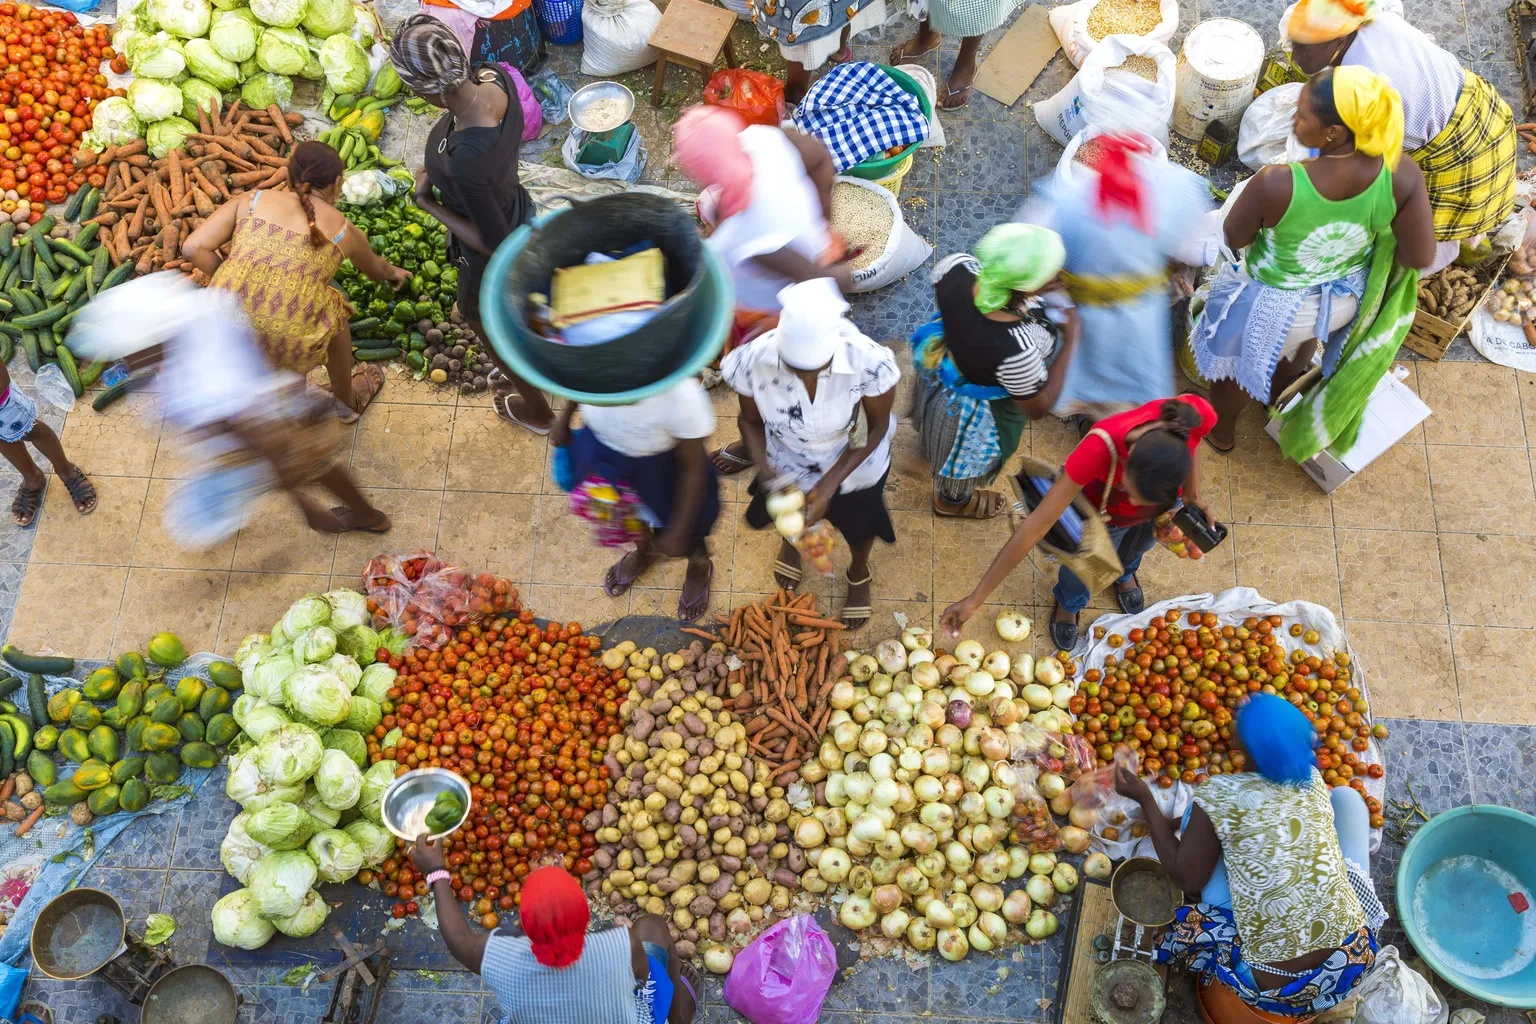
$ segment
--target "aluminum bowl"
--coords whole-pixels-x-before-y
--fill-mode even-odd
[[[597,81],[582,87],[573,94],[568,102],[568,113],[573,124],[584,131],[595,132],[609,131],[630,121],[635,108],[635,97],[631,90],[621,83],[614,81]],[[597,129],[584,122],[585,113],[598,99],[620,99],[624,105],[624,118],[617,124]]]
[[[424,768],[412,770],[396,778],[386,789],[381,801],[381,816],[383,824],[395,836],[407,842],[413,842],[420,836],[408,834],[403,823],[422,805],[430,806],[443,791],[458,790],[464,801],[466,811],[450,829],[428,836],[431,840],[436,841],[454,832],[467,820],[472,804],[469,783],[458,774],[441,768]]]

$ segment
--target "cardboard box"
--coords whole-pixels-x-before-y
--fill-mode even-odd
[[[1326,493],[1331,493],[1357,474],[1431,414],[1431,409],[1402,381],[1407,369],[1397,364],[1378,384],[1368,400],[1356,444],[1337,458],[1325,450],[1301,464],[1301,468]],[[1278,441],[1281,420],[1272,417],[1266,429],[1267,434]]]
[[[1030,86],[1060,48],[1059,40],[1050,25],[1045,8],[1037,4],[1030,4],[982,63],[973,80],[975,89],[1007,106],[1012,106]]]

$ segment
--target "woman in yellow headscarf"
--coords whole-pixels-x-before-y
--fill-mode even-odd
[[[1282,449],[1299,461],[1353,433],[1374,379],[1356,401],[1355,386],[1379,363],[1378,380],[1411,322],[1416,281],[1393,276],[1393,259],[1406,268],[1423,268],[1434,256],[1433,226],[1422,175],[1414,162],[1402,160],[1403,114],[1399,96],[1383,79],[1354,66],[1323,70],[1303,88],[1293,124],[1298,142],[1321,152],[1317,158],[1264,168],[1244,187],[1224,223],[1225,239],[1232,252],[1247,249],[1241,264],[1220,265],[1190,341],[1200,373],[1212,382],[1211,398],[1220,420],[1206,440],[1220,452],[1232,450],[1236,420],[1250,398],[1269,404],[1309,367],[1318,341],[1325,340],[1324,374],[1350,384],[1309,427],[1306,439],[1282,439]]]
[[[1491,84],[1461,66],[1460,61],[1398,15],[1377,10],[1374,0],[1299,0],[1281,20],[1282,42],[1289,42],[1296,65],[1310,76],[1329,66],[1362,68],[1388,78],[1401,95],[1404,115],[1404,149],[1422,169],[1434,218],[1437,253],[1431,274],[1455,259],[1463,241],[1477,239],[1507,217],[1515,204],[1516,142],[1513,113]]]

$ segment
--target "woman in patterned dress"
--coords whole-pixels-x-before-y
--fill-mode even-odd
[[[1407,268],[1428,267],[1435,254],[1433,222],[1422,173],[1412,161],[1401,161],[1404,122],[1400,97],[1385,81],[1363,68],[1350,66],[1322,71],[1301,90],[1293,130],[1301,145],[1320,150],[1319,157],[1261,169],[1238,196],[1224,223],[1225,241],[1231,250],[1247,249],[1242,266],[1222,264],[1212,281],[1209,299],[1190,339],[1199,372],[1212,382],[1211,397],[1219,422],[1205,440],[1220,453],[1232,451],[1236,420],[1251,398],[1269,404],[1310,367],[1319,338],[1327,340],[1323,370],[1329,376],[1345,342],[1354,335],[1382,334],[1376,349],[1394,353],[1412,318],[1382,297],[1392,265],[1374,258],[1379,248]],[[1356,325],[1357,314],[1375,304],[1371,322]],[[1390,298],[1400,300],[1403,292],[1394,280]]]
[[[367,364],[354,373],[349,322],[352,310],[344,295],[330,284],[342,259],[348,259],[369,278],[399,288],[412,275],[375,255],[365,235],[335,208],[345,167],[337,152],[321,142],[305,142],[296,147],[288,163],[288,191],[262,190],[224,205],[188,238],[182,250],[187,258],[211,278],[210,287],[225,289],[237,295],[271,366],[305,376],[324,362],[343,422],[353,422],[383,386],[382,370]],[[221,259],[217,251],[228,245],[228,257]]]
[[[1359,792],[1345,785],[1330,790],[1315,767],[1316,732],[1308,718],[1289,702],[1273,694],[1254,693],[1237,713],[1234,730],[1244,764],[1254,770],[1215,776],[1197,788],[1176,837],[1173,823],[1164,817],[1146,783],[1122,765],[1115,770],[1117,791],[1140,806],[1159,860],[1182,891],[1201,893],[1199,902],[1181,908],[1156,953],[1160,962],[1176,961],[1199,974],[1206,984],[1222,984],[1262,1012],[1311,1018],[1341,1001],[1376,960],[1376,929],[1387,919],[1369,875],[1369,812]]]

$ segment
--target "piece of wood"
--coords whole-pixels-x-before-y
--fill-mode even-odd
[[[316,980],[324,982],[339,975],[341,971],[354,966],[368,985],[374,984],[374,976],[362,962],[386,946],[385,940],[381,940],[364,951],[359,951],[334,923],[329,929],[335,942],[347,957],[342,963]]]
[[[1037,4],[1030,4],[1019,16],[1014,24],[992,50],[975,75],[973,88],[1007,106],[1012,106],[1019,99],[1049,62],[1060,47],[1059,41],[1047,18],[1047,9]]]

